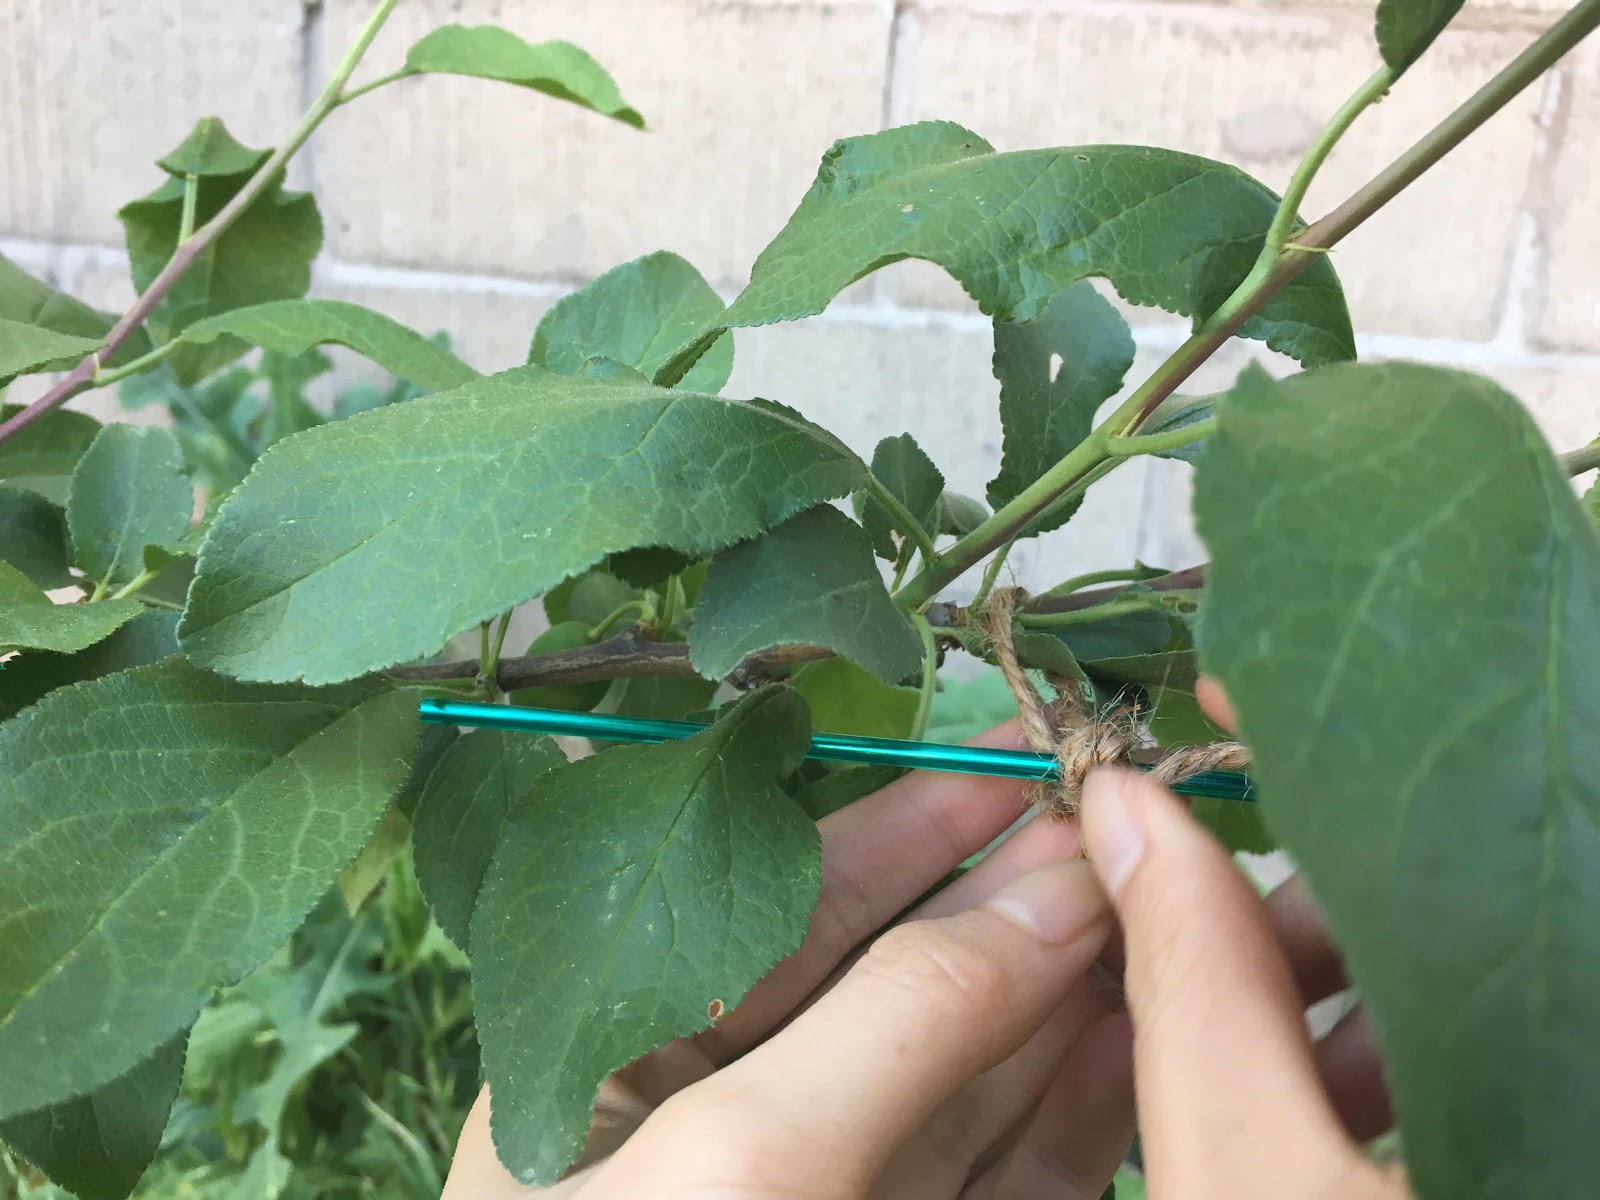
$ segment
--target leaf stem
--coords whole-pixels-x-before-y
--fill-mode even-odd
[[[1068,595],[1081,589],[1101,584],[1127,581],[1135,582],[1167,575],[1166,571],[1139,564],[1129,568],[1120,568],[1079,574],[1037,595],[1034,600]]]
[[[591,642],[601,641],[609,635],[612,629],[623,617],[636,612],[641,621],[647,623],[655,617],[654,606],[647,600],[639,599],[623,603],[590,629],[589,638]]]
[[[1210,437],[1217,431],[1218,417],[1211,416],[1181,427],[1157,433],[1142,435],[1127,435],[1111,438],[1108,447],[1109,455],[1118,458],[1157,454],[1187,446]]]
[[[155,570],[145,569],[127,584],[112,594],[109,598],[114,600],[126,598],[137,592],[154,578],[157,573]]]
[[[996,548],[1017,536],[1027,523],[1053,503],[1084,490],[1100,475],[1095,472],[1105,463],[1107,435],[1103,427],[1095,431],[1010,502],[997,510],[940,556],[928,560],[899,598],[906,607],[915,608],[934,596],[937,591]]]
[[[107,386],[130,376],[141,374],[151,369],[168,357],[183,344],[181,338],[175,338],[119,368],[96,370],[90,378],[90,385],[97,388]]]
[[[1133,597],[1125,599],[1115,600],[1092,607],[1062,612],[1040,613],[1018,612],[1015,617],[1016,623],[1026,628],[1059,628],[1092,623],[1107,618],[1149,611],[1162,606],[1152,602],[1152,597]]]
[[[1301,205],[1312,181],[1334,147],[1360,114],[1385,96],[1397,77],[1395,69],[1385,65],[1351,95],[1312,141],[1292,176],[1268,231],[1262,255],[1277,255],[1288,242]]]
[[[405,78],[411,77],[417,73],[406,67],[402,67],[342,93],[334,103],[334,107],[339,107],[349,103],[357,98],[381,87]]]
[[[184,176],[184,190],[178,236],[176,240],[179,246],[193,236],[195,226],[199,179],[197,175],[190,173]]]
[[[969,608],[975,610],[981,609],[987,600],[1010,551],[1016,542],[1014,538],[999,548],[990,560],[983,575],[979,586],[970,603]]]
[[[1560,463],[1569,476],[1575,476],[1600,467],[1600,439],[1591,444],[1560,456]]]
[[[925,564],[934,561],[937,555],[934,539],[922,525],[873,473],[867,474],[867,489],[870,495],[888,511],[896,527],[914,542],[921,553]]]
[[[920,741],[925,737],[931,714],[931,708],[937,685],[938,651],[930,623],[922,614],[913,614],[912,620],[921,641],[923,653],[923,667],[917,706],[913,718],[910,739]]]
[[[130,335],[143,324],[164,297],[203,252],[222,235],[281,174],[288,160],[296,153],[336,104],[343,86],[395,6],[398,0],[380,0],[355,42],[332,73],[322,91],[286,139],[220,211],[179,245],[164,268],[107,334],[101,348],[87,356],[38,399],[0,425],[0,444],[91,385],[102,358],[115,352]]]

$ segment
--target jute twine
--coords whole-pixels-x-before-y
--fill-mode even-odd
[[[1047,677],[1058,698],[1047,705],[1018,661],[1013,632],[1013,614],[1027,596],[1023,588],[995,588],[982,613],[982,627],[1009,688],[1017,702],[1024,736],[1031,749],[1056,757],[1060,781],[1041,784],[1033,799],[1047,815],[1064,819],[1077,813],[1086,775],[1099,765],[1132,764],[1134,753],[1153,744],[1135,709],[1123,709],[1097,715],[1083,707],[1071,682]],[[1239,770],[1250,763],[1249,749],[1237,741],[1206,745],[1171,749],[1152,766],[1151,777],[1167,786],[1212,770]]]

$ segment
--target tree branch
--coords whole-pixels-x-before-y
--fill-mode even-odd
[[[341,90],[398,0],[381,0],[357,40],[330,77],[323,90],[285,142],[275,150],[239,192],[209,221],[180,243],[163,269],[107,334],[103,346],[86,357],[35,401],[0,425],[0,444],[91,385],[103,359],[116,351],[128,337],[147,320],[159,303],[202,253],[224,233],[262,193],[278,179],[290,157],[302,146],[324,117],[335,107]]]
[[[655,640],[636,627],[592,646],[500,660],[497,681],[502,690],[557,684],[596,682],[621,677],[697,677],[686,643]],[[812,645],[785,645],[761,651],[746,657],[727,678],[737,687],[755,686],[778,670],[834,656],[828,648]],[[479,674],[480,664],[473,659],[394,668],[385,673],[392,678],[410,682],[471,681]],[[1066,596],[1040,597],[1025,605],[1022,611],[1038,614],[1077,611],[1105,603],[1122,592],[1125,585],[1079,591]],[[1202,586],[1205,568],[1204,564],[1146,580],[1141,585],[1157,591],[1188,590]],[[962,629],[968,625],[967,609],[954,604],[934,603],[923,614],[934,631]]]

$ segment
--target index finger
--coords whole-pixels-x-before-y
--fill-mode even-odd
[[[715,1063],[733,1060],[769,1034],[854,950],[967,858],[983,849],[1023,814],[1026,783],[993,777],[921,771],[910,773],[877,792],[824,818],[819,824],[822,842],[822,885],[818,905],[803,947],[779,964],[730,1014],[695,1040]],[[965,744],[1014,749],[1022,742],[1014,720],[991,729]]]

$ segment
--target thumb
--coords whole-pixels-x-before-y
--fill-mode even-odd
[[[1126,992],[1134,1026],[1135,1076],[1140,1128],[1152,1183],[1244,1187],[1265,1155],[1280,1161],[1334,1165],[1352,1152],[1321,1087],[1307,1032],[1300,997],[1261,900],[1226,852],[1164,787],[1133,771],[1107,768],[1088,777],[1082,805],[1085,845],[1121,920],[1126,947]]]

